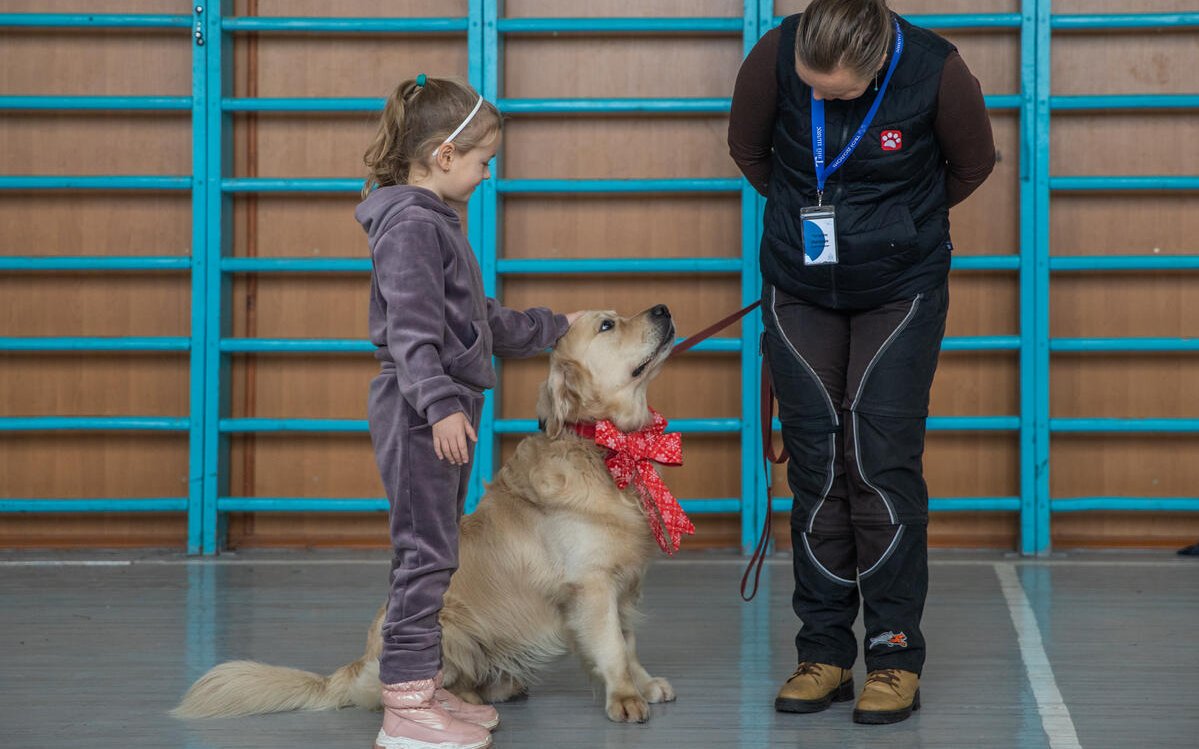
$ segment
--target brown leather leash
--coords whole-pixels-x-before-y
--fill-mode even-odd
[[[671,356],[688,351],[699,343],[733,324],[761,305],[759,300],[711,325],[679,343],[672,349]]]
[[[762,533],[741,580],[740,593],[743,601],[750,601],[755,597],[759,586],[759,581],[772,533],[772,506],[771,466],[785,463],[790,458],[784,448],[776,455],[772,438],[772,425],[774,406],[774,397],[768,365],[763,358],[761,369],[761,422],[763,449],[766,460],[766,512]],[[761,305],[758,301],[728,316],[677,344],[671,352],[671,356],[691,349],[699,343],[736,322]],[[745,591],[751,572],[753,572],[753,589],[747,598]]]
[[[766,460],[765,468],[766,510],[762,533],[740,583],[740,595],[744,601],[750,601],[755,597],[758,590],[760,577],[772,535],[773,499],[771,466],[786,463],[790,457],[784,446],[777,455],[774,450],[772,425],[774,406],[774,396],[768,364],[764,356],[761,367],[761,422],[763,450]],[[745,591],[751,570],[754,570],[753,588],[747,598]]]

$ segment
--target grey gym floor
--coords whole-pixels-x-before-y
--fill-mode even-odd
[[[601,696],[570,657],[561,661],[525,700],[499,706],[504,724],[494,737],[496,747],[796,747],[1111,748],[1196,747],[1199,735],[1199,560],[1160,554],[1066,554],[1035,562],[1004,553],[933,553],[925,629],[931,651],[922,682],[923,709],[905,723],[879,727],[854,725],[849,702],[808,716],[777,714],[771,709],[775,691],[794,666],[789,560],[771,559],[757,600],[744,605],[736,593],[743,561],[731,555],[705,554],[660,561],[649,572],[638,648],[649,671],[673,681],[679,701],[653,707],[651,721],[642,725],[614,725],[603,714]],[[207,562],[166,554],[7,554],[0,556],[0,748],[13,749],[160,747],[187,749],[368,747],[379,724],[379,715],[357,710],[180,723],[166,714],[191,681],[211,665],[227,659],[247,658],[326,673],[360,655],[369,620],[385,592],[386,554],[232,553]]]

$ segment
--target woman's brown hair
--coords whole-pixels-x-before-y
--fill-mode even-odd
[[[884,0],[814,0],[800,16],[796,33],[795,50],[796,60],[805,67],[820,73],[828,73],[840,67],[847,68],[864,81],[875,75],[885,57],[891,41],[891,14]]]
[[[435,151],[445,140],[471,113],[479,99],[479,94],[468,84],[453,79],[418,77],[401,83],[388,98],[381,117],[376,135],[363,156],[368,172],[361,196],[366,197],[374,187],[406,184],[410,179],[414,165],[427,164]],[[455,137],[453,142],[459,152],[464,153],[491,140],[502,128],[501,115],[492,103],[484,101],[480,109],[465,129]]]

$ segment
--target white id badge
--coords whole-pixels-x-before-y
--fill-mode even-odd
[[[802,208],[800,211],[805,265],[836,264],[838,261],[834,206],[829,205]]]

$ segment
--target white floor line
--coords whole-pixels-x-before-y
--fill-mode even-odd
[[[1044,647],[1035,615],[1017,575],[1015,565],[1011,563],[995,563],[994,568],[1004,594],[1017,635],[1021,655],[1038,707],[1044,731],[1048,737],[1050,749],[1081,749],[1073,721],[1060,693]]]

